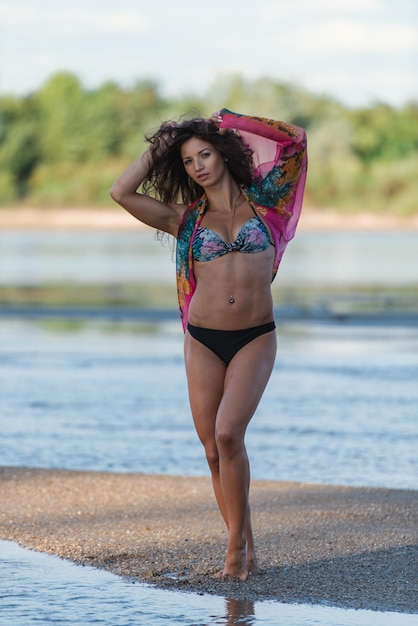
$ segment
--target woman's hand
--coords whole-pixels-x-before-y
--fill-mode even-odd
[[[218,128],[223,119],[220,111],[217,111],[213,113],[209,119],[209,121],[213,123],[218,129],[218,133],[221,134],[225,134],[226,131],[227,133],[227,129],[222,128]]]
[[[220,112],[221,111],[217,111],[213,113],[212,114],[210,117],[210,121],[218,127],[222,120],[222,116]]]

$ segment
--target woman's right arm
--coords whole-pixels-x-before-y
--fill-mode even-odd
[[[181,216],[185,208],[183,205],[171,204],[161,202],[149,196],[138,193],[137,189],[146,178],[153,164],[153,158],[151,150],[147,150],[132,163],[128,167],[120,176],[111,187],[110,194],[113,200],[121,206],[138,220],[152,227],[170,234],[176,237]]]

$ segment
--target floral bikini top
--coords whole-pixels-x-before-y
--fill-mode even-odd
[[[224,242],[220,236],[212,230],[207,228],[197,228],[192,245],[192,252],[194,260],[202,262],[210,261],[226,254],[230,252],[237,251],[245,253],[254,253],[263,251],[268,248],[272,244],[269,233],[266,227],[259,217],[255,216],[244,223],[239,232],[234,242],[228,243]]]

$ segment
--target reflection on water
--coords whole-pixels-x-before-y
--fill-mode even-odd
[[[220,621],[217,623],[228,625],[250,626],[256,624],[255,613],[255,602],[228,598],[225,601],[225,616],[224,621]]]
[[[94,623],[103,626],[284,626],[310,626],[317,624],[324,626],[416,626],[416,616],[389,612],[383,613],[362,610],[358,611],[307,605],[293,605],[270,602],[253,602],[180,592],[164,591],[127,581],[106,572],[95,570],[89,567],[81,567],[48,555],[27,551],[9,542],[0,542],[0,551],[2,558],[2,574],[0,578],[0,625],[5,626],[43,626],[47,624],[59,624],[63,626],[87,626]]]

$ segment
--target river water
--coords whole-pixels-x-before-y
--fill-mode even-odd
[[[103,231],[38,231],[2,230],[0,234],[0,285],[32,285],[62,283],[94,283],[143,282],[172,283],[174,279],[174,268],[169,247],[156,242],[152,231],[113,232]],[[307,232],[301,231],[289,245],[283,258],[277,280],[282,285],[314,285],[318,284],[346,286],[417,284],[418,233],[405,231],[395,232]]]
[[[109,317],[76,319],[10,315],[4,309],[0,321],[0,416],[1,424],[0,461],[2,465],[170,474],[207,475],[206,464],[191,423],[182,355],[182,335],[176,314],[155,324],[152,332],[139,320]],[[374,323],[277,319],[279,350],[271,381],[248,431],[247,441],[253,478],[417,489],[418,324],[374,319]],[[303,625],[401,625],[416,623],[416,616],[265,603],[250,605],[227,599],[159,591],[139,584],[132,585],[109,574],[75,566],[49,556],[34,554],[2,541],[2,571],[0,577],[0,625],[56,624],[162,625],[183,624]],[[0,285],[51,285],[62,282],[91,284],[151,279],[166,283],[173,280],[174,271],[169,250],[154,242],[150,233],[53,233],[0,232]],[[418,253],[416,233],[303,234],[289,247],[278,278],[283,285],[304,284],[410,286],[416,285]]]

